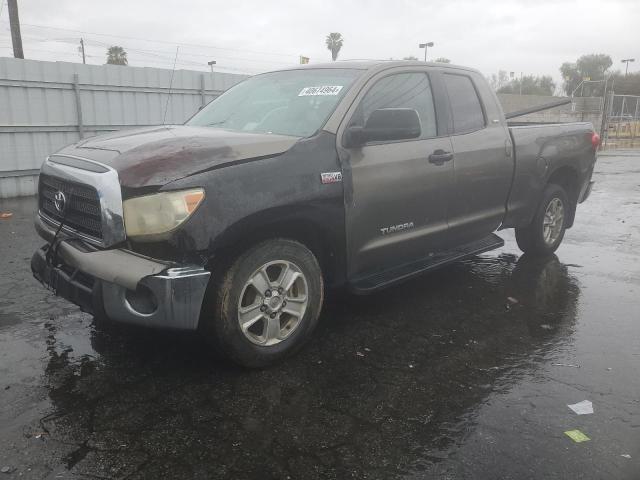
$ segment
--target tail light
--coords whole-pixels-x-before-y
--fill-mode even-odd
[[[591,137],[591,143],[595,151],[596,150],[597,150],[600,145],[600,141],[601,141],[600,137],[596,132],[592,132]]]

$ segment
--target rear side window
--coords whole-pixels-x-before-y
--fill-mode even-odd
[[[392,108],[409,108],[417,111],[421,122],[421,139],[437,136],[435,112],[431,88],[428,76],[424,73],[401,73],[385,77],[376,82],[362,99],[351,121],[350,126],[364,126],[371,113],[377,109]]]
[[[468,132],[484,128],[485,124],[485,120],[481,104],[476,91],[470,78],[462,75],[446,74],[445,81],[452,112],[454,128],[455,133],[461,133]]]

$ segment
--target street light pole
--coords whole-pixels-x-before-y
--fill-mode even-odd
[[[628,68],[629,62],[634,62],[635,60],[635,58],[627,58],[629,59],[624,59],[620,62],[626,64],[625,72],[625,76],[627,76],[628,72]]]
[[[424,60],[426,63],[427,59],[427,51],[428,47],[432,47],[434,46],[434,42],[426,42],[428,43],[423,43],[419,44],[419,48],[424,48]]]
[[[209,61],[208,64],[210,66],[211,70],[210,79],[211,77],[211,88],[213,89],[214,82],[213,75],[214,71],[213,70],[213,65],[217,64],[215,60],[211,60],[213,61]]]

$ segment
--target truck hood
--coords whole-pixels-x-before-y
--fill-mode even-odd
[[[283,153],[292,147],[299,138],[280,135],[237,132],[207,127],[175,126],[160,126],[129,130],[93,137],[70,146],[57,153],[63,155],[73,155],[97,161],[113,168],[118,172],[121,185],[125,189],[135,189],[143,187],[159,187],[176,180],[198,173],[243,161],[273,156]]]

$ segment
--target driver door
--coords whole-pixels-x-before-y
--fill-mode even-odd
[[[368,142],[361,146],[348,149],[348,161],[352,185],[351,197],[347,193],[346,204],[349,277],[357,280],[403,264],[416,262],[447,246],[447,191],[453,180],[453,161],[442,159],[442,153],[452,153],[452,145],[445,128],[439,129],[436,120],[436,104],[427,72],[413,70],[382,74],[369,83],[370,87],[360,94],[347,126],[364,126],[374,110],[389,108],[413,108],[420,118],[421,132],[418,138],[407,140]],[[439,130],[443,130],[444,135],[439,136]]]

